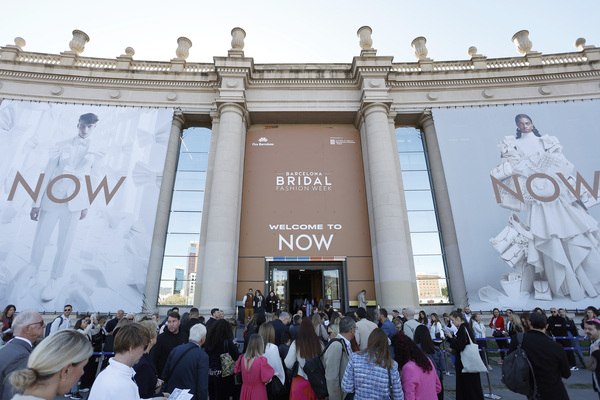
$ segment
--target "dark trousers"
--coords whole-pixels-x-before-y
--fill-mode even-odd
[[[499,349],[508,349],[509,345],[507,340],[505,339],[499,339],[501,340],[496,340],[496,344],[497,343]],[[504,360],[506,353],[506,351],[500,351],[500,356],[502,360]]]
[[[567,355],[568,362],[571,367],[576,366],[576,363],[574,354],[573,350],[565,350]],[[556,339],[556,341],[564,347],[571,347],[571,343],[570,339]]]

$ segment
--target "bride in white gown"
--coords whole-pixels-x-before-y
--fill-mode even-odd
[[[599,203],[581,184],[580,196],[575,194],[578,188],[573,177],[574,167],[562,154],[562,147],[555,136],[540,135],[529,116],[520,114],[515,117],[517,128],[516,136],[507,136],[499,145],[503,162],[491,174],[514,192],[499,187],[497,195],[501,200],[500,206],[516,211],[525,211],[526,219],[519,229],[527,229],[524,256],[518,265],[511,264],[522,277],[521,291],[533,293],[533,281],[539,281],[549,288],[553,295],[569,296],[574,302],[589,297],[596,297],[600,291],[600,233],[597,221],[587,213],[587,208]],[[522,193],[523,202],[514,194]],[[513,214],[511,224],[518,219]],[[514,185],[518,181],[521,192]]]

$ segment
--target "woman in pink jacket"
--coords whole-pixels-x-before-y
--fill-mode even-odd
[[[401,381],[405,400],[438,400],[437,394],[441,392],[442,388],[441,383],[434,367],[430,360],[416,344],[408,336],[398,334],[391,340],[394,347],[395,359],[401,369]]]
[[[262,356],[264,352],[264,343],[262,337],[257,334],[253,334],[249,339],[246,353],[238,358],[233,372],[237,373],[241,372],[243,382],[241,391],[240,400],[268,400],[266,385],[274,375],[274,369],[270,366],[266,357]]]

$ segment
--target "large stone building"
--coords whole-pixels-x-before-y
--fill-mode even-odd
[[[464,271],[465,254],[461,254],[442,154],[434,120],[436,110],[591,100],[600,98],[600,49],[579,40],[573,53],[546,55],[533,51],[525,30],[513,36],[520,57],[491,59],[470,48],[468,60],[435,61],[427,57],[426,38],[418,37],[412,42],[417,62],[395,62],[392,56],[378,54],[372,43],[370,27],[358,30],[360,53],[346,64],[257,64],[243,51],[245,32],[237,27],[232,32],[232,47],[226,56],[215,56],[212,64],[187,61],[191,41],[179,37],[175,58],[168,62],[139,61],[130,47],[114,60],[82,56],[87,35],[76,30],[69,50],[57,55],[27,52],[23,38],[0,49],[0,98],[14,100],[174,109],[146,276],[144,309],[168,308],[163,288],[190,296],[184,304],[197,306],[204,313],[216,306],[231,312],[249,288],[277,292],[284,307],[291,308],[295,298],[315,298],[342,308],[355,305],[358,293],[365,288],[369,304],[392,308],[419,305],[418,287],[435,290],[420,300],[424,307],[462,306],[477,294],[468,291],[469,274]],[[417,283],[417,279],[435,279],[431,285]],[[192,186],[178,187],[178,178]],[[169,228],[177,222],[186,228]]]

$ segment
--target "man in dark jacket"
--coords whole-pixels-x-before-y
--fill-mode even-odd
[[[8,376],[14,371],[26,367],[30,353],[36,340],[44,335],[44,327],[46,326],[41,315],[36,310],[26,310],[18,314],[14,319],[12,326],[14,334],[14,338],[0,349],[0,399],[12,399],[16,389],[8,382]]]
[[[207,321],[205,325],[207,328],[218,319],[219,319],[219,315],[220,311],[219,308],[214,308],[212,309],[211,310],[211,316]]]
[[[206,327],[201,324],[197,324],[190,329],[189,343],[177,347],[171,351],[167,360],[162,374],[162,378],[167,384],[167,392],[172,393],[174,389],[179,388],[191,389],[189,393],[193,395],[195,400],[208,400],[208,383],[209,357],[201,346],[204,344],[206,336]]]
[[[564,337],[560,339],[556,339],[556,342],[560,344],[564,347],[570,347],[571,344],[569,339],[565,339],[568,335],[567,322],[565,318],[561,317],[558,313],[557,309],[553,307],[550,310],[551,315],[548,319],[548,330],[551,335],[555,337]],[[579,370],[576,366],[574,355],[572,350],[567,350],[566,352],[569,363],[571,370]]]
[[[531,363],[537,385],[538,394],[539,398],[546,400],[568,400],[569,396],[563,383],[562,378],[568,378],[572,375],[564,348],[559,344],[555,342],[545,333],[545,329],[547,322],[547,318],[542,314],[534,312],[530,314],[529,319],[530,330],[524,334],[522,348],[526,353]],[[510,353],[516,350],[518,345],[517,340],[512,340],[509,352]]]
[[[156,344],[152,348],[151,353],[151,357],[157,368],[158,375],[161,376],[168,357],[172,350],[179,345],[187,343],[188,340],[187,335],[180,331],[180,316],[178,312],[169,312],[167,319],[167,329],[162,334],[158,335]]]
[[[280,318],[270,322],[273,326],[275,331],[275,345],[278,346],[283,343],[286,343],[289,337],[289,330],[288,325],[291,321],[291,317],[289,313],[285,312],[282,312],[279,317]]]
[[[198,308],[194,307],[192,309],[191,307],[189,314],[190,318],[189,321],[185,322],[186,323],[181,324],[180,330],[187,336],[189,336],[190,331],[192,327],[199,323],[200,323],[199,315],[199,311]]]
[[[568,317],[565,308],[559,308],[558,312],[560,316],[564,318],[566,322],[566,326],[568,335],[571,339],[569,339],[571,347],[577,348],[581,346],[578,339],[574,338],[580,335],[579,334],[577,327],[575,323],[572,319]],[[580,364],[580,368],[585,368],[585,364],[584,357],[580,348],[572,351],[573,352]]]

